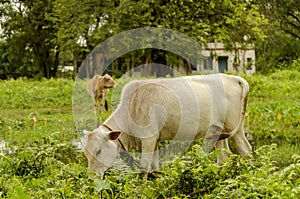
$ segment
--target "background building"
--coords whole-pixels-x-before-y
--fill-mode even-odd
[[[255,73],[255,51],[254,46],[249,45],[243,46],[237,43],[234,48],[230,49],[225,48],[223,43],[208,43],[202,52],[203,57],[203,62],[197,66],[197,71],[204,71],[210,72],[210,71],[223,73],[224,72],[244,72],[248,74],[252,74]]]

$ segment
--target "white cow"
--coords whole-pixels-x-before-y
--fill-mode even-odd
[[[136,148],[141,150],[141,167],[145,173],[144,178],[147,178],[147,173],[151,168],[155,170],[159,168],[158,142],[166,140],[193,140],[204,136],[204,149],[209,152],[213,147],[226,149],[229,150],[227,137],[231,139],[236,147],[240,155],[244,156],[252,152],[252,148],[245,136],[243,126],[249,88],[248,84],[243,78],[236,76],[221,74],[211,74],[213,75],[193,76],[166,79],[136,80],[129,83],[123,88],[120,103],[118,107],[105,122],[96,129],[86,133],[86,142],[84,146],[84,152],[88,160],[88,168],[103,176],[105,171],[112,166],[117,157],[120,150],[125,149]],[[225,149],[218,157],[218,163],[221,164],[228,155]]]
[[[88,82],[87,89],[88,94],[92,97],[94,104],[94,109],[97,115],[98,113],[103,114],[104,112],[104,107],[107,102],[107,101],[106,97],[109,91],[109,88],[116,88],[117,86],[116,82],[114,81],[110,75],[106,74],[102,76],[101,76],[97,74]]]

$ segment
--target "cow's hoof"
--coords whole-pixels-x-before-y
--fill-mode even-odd
[[[158,171],[155,171],[148,174],[148,179],[152,179],[159,178],[161,177],[163,173]]]
[[[141,173],[140,172],[140,176],[143,180],[147,181],[148,176],[148,172],[144,171]]]

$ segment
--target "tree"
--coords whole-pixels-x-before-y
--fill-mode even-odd
[[[26,72],[38,73],[42,73],[44,77],[49,78],[56,74],[58,56],[59,52],[55,43],[56,35],[55,36],[56,30],[54,27],[52,22],[46,19],[47,14],[52,12],[53,6],[52,1],[44,0],[22,0],[18,1],[9,1],[2,3],[5,19],[2,23],[2,25],[5,37],[10,47],[8,51],[9,60],[12,65],[23,65]]]
[[[288,0],[284,1],[276,0],[259,0],[258,3],[260,6],[261,10],[269,19],[272,23],[274,23],[278,22],[279,28],[286,33],[291,35],[296,38],[300,39],[300,11],[299,13],[300,7],[300,1],[298,0]]]
[[[263,72],[267,72],[272,71],[277,68],[284,63],[289,64],[294,60],[300,58],[300,12],[299,14],[300,6],[300,0],[289,0],[285,1],[275,0],[257,0],[256,3],[260,8],[260,12],[264,14],[269,20],[269,25],[265,26],[265,30],[267,37],[265,41],[257,45],[257,61],[256,63],[257,69]]]
[[[247,44],[248,43],[258,43],[263,41],[266,37],[263,28],[267,24],[267,20],[259,11],[259,7],[250,1],[238,0],[228,0],[224,1],[218,0],[209,1],[175,0],[160,0],[156,1],[148,0],[143,1],[121,1],[118,7],[115,8],[113,21],[116,33],[135,28],[144,27],[161,27],[173,29],[183,33],[189,36],[199,42],[204,43],[213,41],[225,43],[228,48],[233,47],[236,42]],[[151,58],[153,52],[147,51],[146,57]],[[248,38],[247,42],[244,40],[245,34]],[[146,60],[151,61],[151,59]]]
[[[58,64],[71,55],[74,62],[83,60],[87,54],[101,42],[113,35],[135,28],[144,27],[162,27],[176,30],[187,35],[201,43],[214,41],[226,43],[230,47],[237,42],[250,43],[258,43],[266,39],[263,28],[268,22],[259,11],[259,7],[254,0],[206,0],[202,1],[184,0],[145,0],[141,1],[123,0],[88,0],[84,1],[74,0],[20,0],[14,1],[1,2],[3,12],[0,14],[6,18],[0,22],[4,30],[5,40],[10,47],[8,51],[9,63],[13,65],[21,64],[25,71],[37,72],[42,71],[43,75],[48,78],[55,74]],[[154,61],[165,63],[168,56],[174,65],[178,58],[178,64],[183,62],[176,55],[172,55],[162,51],[150,50],[144,50],[138,57],[149,62]],[[139,62],[132,58],[133,54],[125,59],[132,59],[132,60],[121,62],[134,64]],[[250,39],[244,40],[245,35]],[[129,67],[125,63],[124,67]]]
[[[156,1],[148,0],[144,1],[121,1],[118,7],[116,7],[115,12],[114,23],[117,28],[116,32],[120,32],[129,29],[141,27],[163,27],[173,29],[186,34],[191,37],[201,42],[206,42],[214,40],[221,42],[232,43],[242,41],[245,35],[249,36],[248,42],[253,42],[257,40],[263,40],[265,37],[262,27],[268,23],[264,16],[260,14],[258,5],[251,2],[253,1],[237,0],[222,0],[204,1],[182,0],[160,0]]]
[[[54,3],[54,12],[50,15],[48,17],[55,25],[58,31],[56,33],[58,39],[57,42],[60,48],[62,55],[71,53],[73,55],[73,59],[75,66],[77,61],[82,61],[91,50],[102,41],[112,35],[109,21],[110,21],[112,17],[111,14],[115,5],[118,1],[102,0],[103,1],[95,0],[88,0],[84,1],[72,0],[56,0]]]

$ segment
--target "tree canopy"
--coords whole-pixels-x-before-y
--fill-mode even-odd
[[[267,70],[262,66],[271,60],[265,58],[272,54],[273,64],[294,59],[299,57],[299,39],[300,35],[299,28],[299,2],[292,0],[286,2],[266,0],[206,0],[202,1],[188,0],[145,0],[141,1],[125,0],[88,0],[84,1],[74,0],[18,0],[10,1],[0,1],[0,21],[1,29],[0,54],[0,74],[20,74],[28,76],[35,76],[39,75],[48,78],[55,76],[59,63],[63,65],[71,60],[75,62],[83,60],[87,54],[101,42],[114,35],[130,29],[144,27],[159,27],[172,29],[185,34],[201,43],[212,42],[223,42],[228,47],[233,46],[236,42],[255,45],[259,54],[257,55],[261,70]],[[152,54],[158,52],[154,50],[147,50],[123,57],[127,60],[134,56],[142,56],[154,59]],[[284,39],[288,44],[276,49],[281,52],[272,53],[270,47],[280,45],[279,38]],[[293,56],[283,52],[286,47],[292,48]],[[126,63],[120,67],[127,67]],[[274,67],[270,65],[266,68]]]

